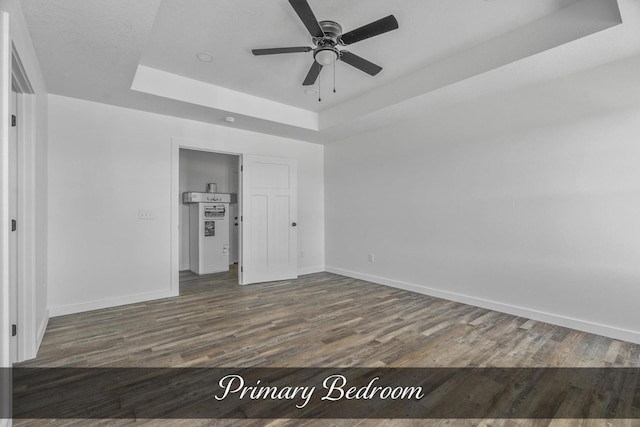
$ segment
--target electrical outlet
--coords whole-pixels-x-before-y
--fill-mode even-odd
[[[371,263],[374,263],[375,261],[375,255],[373,253],[369,253],[368,257],[368,261]]]
[[[152,220],[153,218],[153,212],[148,210],[139,210],[138,213],[138,219],[141,220]]]

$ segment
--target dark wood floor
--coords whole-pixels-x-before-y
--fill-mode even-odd
[[[51,319],[37,358],[19,366],[44,367],[410,367],[640,367],[640,346],[612,339],[327,273],[309,275],[296,280],[245,286],[238,286],[235,271],[198,277],[190,272],[181,272],[181,291],[179,297],[59,317]],[[419,421],[393,421],[400,425],[536,425],[620,425],[639,426],[640,421],[565,420],[545,421],[508,420],[473,422],[467,420]],[[352,420],[305,422],[293,420],[256,421],[233,422],[234,425],[388,425],[391,421],[364,421],[360,424]],[[185,425],[226,425],[231,423],[219,421],[139,421],[134,424]],[[100,422],[63,420],[47,422],[22,421],[15,425],[96,425]],[[126,420],[101,423],[107,425],[135,423]]]

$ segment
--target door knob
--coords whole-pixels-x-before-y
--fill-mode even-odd
[[[293,222],[292,225],[294,227],[298,226],[297,225],[297,223]]]

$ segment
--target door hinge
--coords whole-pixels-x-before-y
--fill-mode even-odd
[[[243,266],[241,266],[240,269],[241,272],[243,272]]]
[[[16,324],[12,324],[11,331],[12,335],[11,336],[13,337],[17,335],[17,326]]]
[[[241,216],[240,219],[241,222],[243,222],[243,216]]]
[[[14,127],[17,125],[17,119],[16,115],[11,115],[11,126]]]
[[[243,172],[243,165],[241,165],[241,172]]]
[[[16,231],[17,229],[17,221],[14,219],[12,219],[11,222],[11,231]]]

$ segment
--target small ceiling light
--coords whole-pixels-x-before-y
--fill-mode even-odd
[[[228,116],[224,118],[225,122],[230,123],[231,123],[231,124],[235,122],[235,117],[231,116]]]
[[[321,65],[326,66],[334,64],[338,59],[339,55],[338,50],[334,47],[322,47],[317,49],[314,53],[314,59]]]
[[[197,59],[198,59],[203,62],[212,62],[213,60],[213,55],[207,52],[200,52],[196,54]]]

